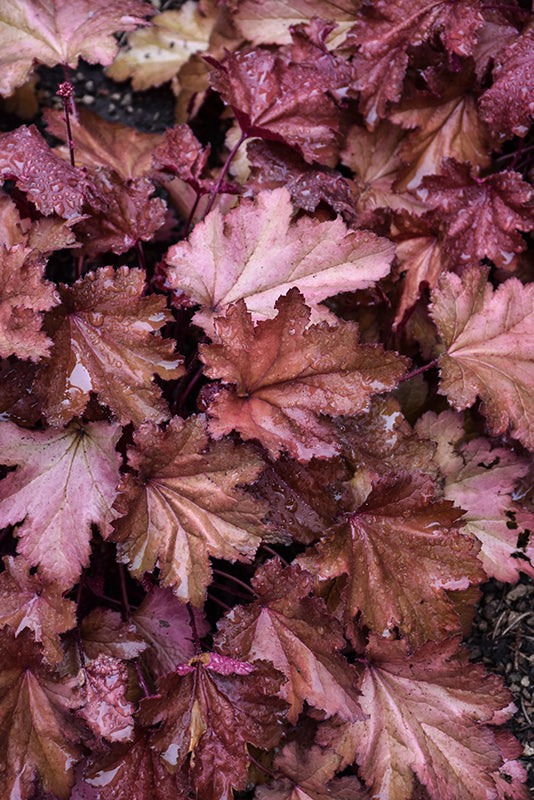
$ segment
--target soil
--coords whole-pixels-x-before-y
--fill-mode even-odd
[[[534,582],[523,575],[517,584],[505,584],[492,580],[482,586],[482,594],[470,634],[464,639],[471,652],[473,661],[483,663],[489,671],[500,674],[513,694],[518,711],[509,726],[524,748],[522,761],[529,774],[528,785],[534,798]],[[101,68],[82,63],[71,77],[75,90],[75,99],[78,104],[89,108],[112,122],[120,122],[146,132],[163,132],[174,124],[174,96],[167,86],[145,92],[133,92],[129,83],[118,84],[106,77]],[[61,100],[55,94],[58,83],[65,79],[61,68],[49,69],[41,68],[38,88],[40,104],[62,108]]]

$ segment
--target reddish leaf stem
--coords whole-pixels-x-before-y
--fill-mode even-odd
[[[251,761],[266,774],[276,780],[280,779],[280,774],[275,773],[268,768],[263,765],[248,751],[248,755]]]
[[[122,603],[122,616],[125,621],[129,620],[131,616],[131,611],[129,602],[127,594],[126,579],[125,580],[124,566],[121,562],[117,564],[118,567],[120,580]]]
[[[194,614],[194,611],[190,602],[187,603],[187,608],[189,615],[195,650],[195,655],[200,655],[201,651],[200,640]]]
[[[279,558],[282,563],[285,567],[289,566],[289,562],[288,562],[278,553],[272,548],[269,546],[263,543],[260,547],[269,553],[274,557],[275,557]]]
[[[177,404],[177,413],[180,413],[189,395],[197,383],[200,379],[203,373],[204,364],[201,364],[199,368],[194,373],[185,389],[181,395]]]
[[[221,600],[217,597],[208,589],[209,599],[217,604],[227,612],[231,610],[231,606],[230,606],[223,601]]]
[[[141,669],[137,661],[134,662],[135,669],[138,677],[139,683],[146,697],[151,696],[149,691]]]
[[[400,378],[399,382],[403,382],[412,378],[419,374],[420,374],[437,365],[439,359],[437,358],[422,367],[416,369],[411,372]]]
[[[257,593],[248,585],[242,581],[238,578],[231,574],[218,569],[213,568],[213,573],[219,575],[223,577],[231,580],[252,594],[257,598]]]
[[[139,268],[146,272],[146,263],[142,241],[138,238],[136,242],[136,247],[138,256]]]
[[[67,80],[58,85],[57,94],[62,98],[64,111],[64,117],[66,126],[67,138],[71,166],[75,167],[74,150],[74,144],[72,136],[70,121],[70,116],[73,103],[73,86],[71,82]]]
[[[242,132],[241,136],[228,155],[219,175],[214,189],[210,194],[209,200],[204,215],[204,219],[208,214],[212,208],[217,195],[219,194],[226,174],[231,163],[241,145],[249,136],[243,132]]]
[[[190,212],[184,229],[183,238],[187,238],[193,221],[194,215],[197,209],[201,196],[200,192],[196,192],[196,197]]]

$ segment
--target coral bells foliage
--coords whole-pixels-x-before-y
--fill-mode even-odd
[[[12,800],[300,800],[527,800],[520,745],[506,726],[516,709],[502,680],[474,662],[461,640],[470,630],[482,581],[534,579],[534,500],[530,454],[534,447],[534,282],[531,234],[534,227],[533,16],[528,2],[467,0],[290,0],[189,0],[165,11],[138,0],[20,0],[0,8],[0,90],[7,113],[0,139],[0,548],[0,797]],[[170,81],[177,96],[175,127],[146,133],[79,107],[68,76],[80,59],[109,69],[109,76],[146,90]],[[49,67],[62,67],[64,111],[48,107],[9,126]]]

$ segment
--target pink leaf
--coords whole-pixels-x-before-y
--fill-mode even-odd
[[[16,534],[20,537],[18,549],[32,565],[39,565],[39,571],[44,579],[66,588],[76,583],[82,568],[88,564],[92,523],[98,524],[104,537],[109,534],[112,520],[117,516],[111,507],[115,498],[118,475],[119,456],[114,447],[121,434],[121,427],[103,422],[91,423],[85,426],[74,424],[68,428],[33,432],[18,428],[13,422],[1,421],[0,426],[1,457],[4,464],[11,466],[20,465],[16,471],[9,474],[0,484],[0,525],[21,523]]]

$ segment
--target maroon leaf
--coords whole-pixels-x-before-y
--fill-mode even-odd
[[[296,44],[287,52],[275,54],[264,48],[228,54],[223,62],[210,61],[217,71],[210,76],[211,85],[232,108],[244,135],[284,142],[297,149],[308,163],[315,161],[330,166],[335,166],[338,154],[340,111],[332,97],[345,92],[351,73],[349,65],[331,54],[321,41],[312,42],[300,29],[292,33]],[[308,119],[313,119],[313,127],[308,124]]]
[[[82,213],[84,202],[96,192],[82,170],[69,165],[51,149],[33,124],[30,128],[23,126],[11,132],[0,135],[0,178],[15,180],[17,186],[44,215],[55,214],[66,219],[79,217]]]
[[[27,629],[33,632],[35,640],[43,646],[44,660],[52,665],[59,663],[64,655],[58,635],[76,627],[75,606],[74,602],[64,598],[55,582],[43,581],[40,576],[30,574],[30,563],[21,557],[4,556],[5,571],[0,575],[0,625],[8,625],[16,636]]]
[[[289,702],[288,720],[295,724],[305,701],[311,706],[322,709],[329,715],[337,714],[344,719],[358,719],[360,711],[354,686],[357,675],[339,652],[344,645],[341,624],[326,612],[323,602],[317,598],[308,598],[313,586],[313,576],[294,565],[282,571],[280,561],[276,559],[257,570],[252,583],[258,597],[253,604],[236,608],[219,625],[219,632],[213,644],[225,654],[252,661],[257,659],[269,661],[286,676],[287,682],[280,690],[280,696]]]
[[[355,217],[351,191],[348,181],[335,170],[331,170],[326,167],[319,169],[309,165],[292,149],[281,143],[254,140],[247,145],[247,154],[251,167],[252,173],[246,184],[247,191],[258,191],[285,186],[290,193],[292,202],[297,206],[307,211],[314,211],[321,202],[325,203],[349,222]]]
[[[148,418],[158,421],[169,417],[168,409],[153,381],[154,373],[168,379],[183,375],[180,357],[173,354],[173,344],[154,334],[169,318],[164,299],[154,295],[142,297],[145,286],[144,271],[122,267],[116,273],[110,266],[86,275],[71,287],[62,285],[60,291],[63,304],[48,321],[55,347],[49,364],[43,365],[37,377],[36,391],[46,397],[46,414],[51,423],[60,424],[84,412],[91,391],[96,392],[100,400],[111,408],[121,423],[133,421],[137,424]]]
[[[332,426],[324,417],[360,413],[368,408],[371,395],[394,388],[405,369],[405,360],[396,354],[385,352],[380,346],[359,345],[357,328],[351,323],[341,322],[330,328],[324,323],[308,327],[310,312],[299,292],[293,289],[276,303],[277,317],[254,326],[242,300],[230,308],[226,317],[217,318],[214,322],[219,344],[200,346],[201,359],[207,364],[206,375],[236,386],[235,391],[223,388],[209,406],[210,430],[218,438],[235,429],[246,439],[258,439],[275,458],[284,448],[296,459],[307,462],[311,457],[328,458],[340,452],[339,444],[334,439]]]
[[[431,800],[441,800],[445,797],[470,798],[497,797],[496,782],[492,774],[504,770],[503,758],[493,726],[504,722],[513,712],[510,694],[496,675],[485,675],[482,665],[469,664],[467,650],[458,651],[458,637],[438,644],[431,643],[409,655],[405,642],[384,640],[372,634],[366,656],[366,665],[360,681],[362,707],[370,717],[343,729],[337,745],[331,741],[342,757],[340,766],[351,762],[355,754],[363,776],[373,796],[384,796],[391,800],[410,800],[416,778],[425,786]],[[521,797],[521,780],[511,776],[513,785],[507,787],[513,797]]]
[[[353,28],[349,33],[347,43],[360,47],[354,58],[357,76],[354,87],[361,92],[360,103],[368,126],[374,128],[379,118],[384,116],[388,103],[399,101],[411,49],[439,37],[447,52],[463,56],[471,55],[477,40],[477,33],[484,23],[480,0],[463,0],[453,3],[440,0],[378,0],[372,4],[364,4]]]
[[[82,755],[79,746],[80,730],[71,711],[83,704],[75,679],[70,676],[61,677],[41,661],[39,650],[33,642],[28,630],[15,639],[7,629],[0,632],[0,761],[2,768],[0,775],[0,793],[4,798],[27,797],[31,795],[34,776],[39,776],[45,792],[52,792],[60,800],[68,800],[74,780],[73,767]]]
[[[261,522],[264,506],[235,486],[255,479],[262,467],[262,461],[249,449],[236,447],[228,440],[210,445],[204,417],[190,417],[187,422],[175,417],[163,433],[154,426],[143,426],[135,436],[137,449],[129,452],[129,463],[140,472],[138,481],[128,475],[117,500],[116,512],[123,517],[116,522],[114,538],[118,543],[119,555],[137,578],[159,566],[161,586],[172,586],[176,596],[199,607],[203,606],[207,586],[211,579],[209,556],[231,560],[250,561],[259,545],[264,528]]]
[[[101,654],[94,660],[86,664],[81,672],[86,703],[77,713],[86,721],[94,733],[111,741],[126,741],[132,738],[133,728],[134,723],[132,714],[135,709],[132,703],[126,701],[125,696],[128,679],[128,674],[125,664],[116,658]]]
[[[499,142],[516,135],[524,138],[530,128],[534,114],[534,25],[530,25],[498,55],[493,73],[494,83],[480,98],[480,108],[482,117],[488,124],[494,138]]]
[[[133,178],[126,183],[116,175],[104,169],[100,169],[95,175],[94,182],[99,195],[92,214],[76,226],[76,233],[84,252],[92,259],[99,255],[110,251],[117,254],[124,253],[141,242],[152,240],[157,230],[163,226],[166,220],[166,203],[162,198],[152,197],[156,187],[145,177]]]
[[[443,244],[451,259],[456,262],[458,271],[487,257],[503,269],[514,270],[517,261],[516,254],[525,250],[525,242],[518,231],[531,231],[534,227],[534,210],[531,202],[534,197],[534,191],[531,185],[525,182],[518,173],[510,171],[495,173],[484,178],[479,178],[470,174],[469,163],[459,164],[448,158],[443,163],[440,176],[431,176],[424,178],[418,193],[430,207],[439,208],[448,224],[447,238]]]
[[[440,282],[440,288],[433,293],[431,312],[447,350],[440,357],[441,381],[440,391],[448,396],[456,410],[462,410],[472,405],[479,395],[491,432],[497,435],[510,429],[512,435],[530,448],[534,448],[534,357],[532,336],[533,284],[523,286],[518,279],[512,278],[501,284],[495,292],[487,279],[487,269],[472,267],[462,278],[447,272]]]
[[[196,792],[202,797],[229,800],[233,797],[232,789],[245,789],[249,759],[246,743],[265,749],[273,746],[279,741],[286,704],[276,696],[281,680],[280,674],[270,666],[258,662],[253,665],[205,652],[158,682],[161,696],[142,700],[140,716],[144,724],[161,723],[153,738],[153,745],[161,754],[163,760],[174,773],[187,763],[190,779]]]
[[[431,478],[418,474],[401,474],[380,480],[362,508],[347,515],[348,522],[328,531],[317,547],[320,557],[310,553],[299,558],[302,564],[323,579],[346,575],[346,620],[360,612],[363,624],[385,638],[391,637],[396,627],[405,635],[411,646],[417,647],[430,640],[441,640],[459,630],[458,618],[446,591],[452,589],[463,589],[486,578],[476,557],[478,550],[473,537],[458,531],[456,523],[462,512],[448,502],[432,503],[433,488]]]

